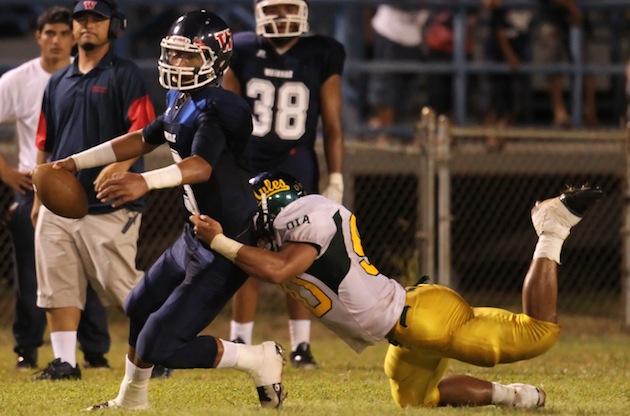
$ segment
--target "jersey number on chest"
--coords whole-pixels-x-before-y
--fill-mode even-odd
[[[309,104],[310,92],[303,82],[286,82],[276,89],[271,81],[257,78],[253,78],[247,84],[246,92],[248,97],[254,99],[253,112],[253,135],[260,137],[265,136],[271,132],[273,126],[275,126],[275,133],[281,140],[298,140],[303,136],[306,130],[307,113]]]

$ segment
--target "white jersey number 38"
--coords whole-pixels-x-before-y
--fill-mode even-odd
[[[275,132],[281,140],[299,140],[305,132],[308,106],[310,95],[309,89],[302,82],[287,82],[277,89],[277,95],[275,86],[269,80],[254,78],[247,83],[247,96],[256,100],[253,107],[253,135],[260,137],[267,135],[275,123]],[[277,110],[274,121],[274,104]]]

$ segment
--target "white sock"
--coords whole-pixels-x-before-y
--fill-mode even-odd
[[[238,344],[234,344],[236,347],[236,355],[233,368],[247,373],[251,376],[254,382],[257,387],[270,384],[265,377],[269,376],[263,367],[264,355],[264,349],[262,344],[252,345]]]
[[[556,263],[560,264],[560,255],[564,240],[559,237],[545,234],[541,234],[539,238],[534,251],[533,258],[547,258],[556,261]]]
[[[50,333],[50,337],[53,351],[55,358],[60,358],[62,362],[68,362],[73,367],[77,365],[76,357],[77,331],[58,331]]]
[[[113,400],[117,405],[126,408],[148,408],[148,387],[153,367],[145,368],[137,367],[126,355],[125,375],[121,383],[118,396]]]
[[[291,350],[294,351],[296,350],[298,345],[303,342],[310,343],[310,337],[311,321],[308,319],[299,320],[295,320],[291,319],[289,322],[289,328],[291,343]]]
[[[245,344],[250,345],[252,344],[252,335],[253,331],[254,323],[253,321],[245,323],[240,323],[231,319],[230,326],[230,340],[234,340],[241,337]]]
[[[223,346],[223,354],[216,368],[233,368],[236,364],[238,352],[238,344],[220,339]]]
[[[516,396],[516,389],[496,382],[492,382],[492,404],[498,405],[502,405],[513,406]]]
[[[236,348],[236,354],[233,367],[238,370],[243,371],[248,371],[257,366],[262,358],[262,352],[261,345],[249,345],[233,343]]]

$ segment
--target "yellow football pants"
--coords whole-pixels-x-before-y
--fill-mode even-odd
[[[480,366],[490,367],[500,363],[508,363],[535,357],[549,350],[556,343],[561,328],[556,324],[537,320],[522,313],[517,314],[498,308],[473,308],[455,291],[441,285],[420,285],[407,288],[405,308],[394,330],[394,338],[398,345],[390,345],[384,362],[385,372],[389,378],[393,399],[400,407],[419,406],[436,406],[440,399],[437,386],[447,370],[449,358]]]

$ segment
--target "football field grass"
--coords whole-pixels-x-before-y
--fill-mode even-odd
[[[99,411],[106,414],[168,415],[310,415],[325,416],[348,415],[488,415],[533,413],[543,415],[630,415],[630,335],[621,330],[621,323],[596,319],[562,317],[563,331],[560,342],[548,353],[533,360],[490,368],[480,368],[453,362],[449,373],[458,372],[505,383],[522,382],[541,386],[547,391],[547,403],[544,408],[528,411],[492,407],[474,408],[401,409],[393,404],[382,365],[387,345],[384,341],[358,355],[317,322],[313,322],[312,348],[321,368],[311,371],[301,371],[286,365],[284,376],[288,396],[281,410],[263,410],[259,408],[255,390],[248,376],[233,370],[176,370],[170,379],[153,380],[150,385],[151,409],[144,411]],[[111,325],[113,345],[108,357],[113,368],[109,370],[83,370],[83,379],[79,381],[32,382],[32,372],[22,373],[15,370],[15,356],[11,349],[13,341],[9,327],[0,327],[0,415],[86,415],[81,409],[115,397],[124,371],[124,356],[126,349],[126,323],[117,317]],[[259,315],[254,334],[255,342],[273,338],[289,348],[288,334],[285,315]],[[230,332],[227,315],[223,315],[204,332],[227,337]],[[40,367],[52,358],[50,343],[40,349]]]

